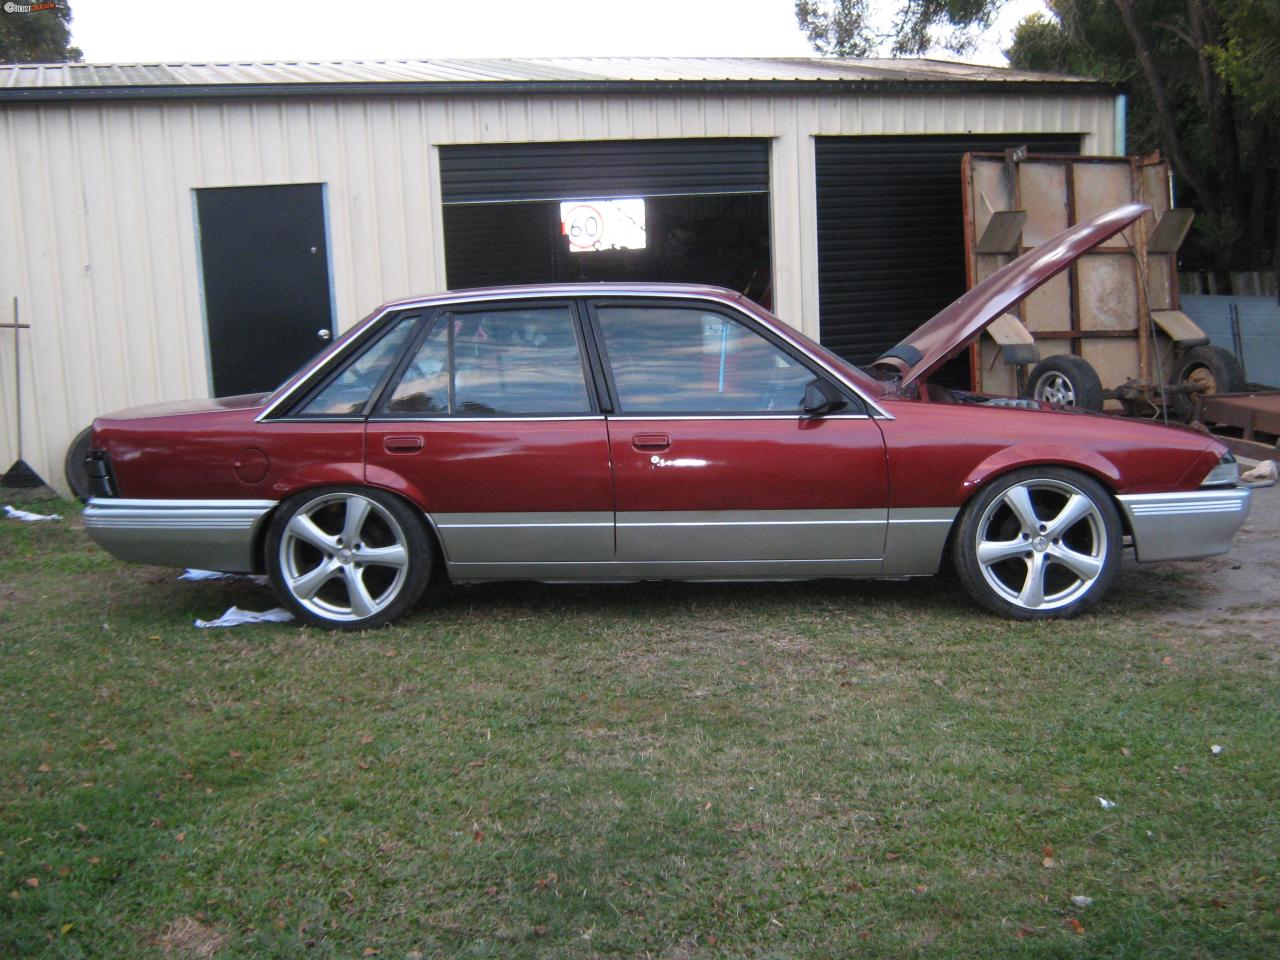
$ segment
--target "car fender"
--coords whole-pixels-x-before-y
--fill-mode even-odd
[[[1095,451],[1057,444],[1020,444],[1004,448],[986,457],[971,470],[961,484],[959,500],[966,500],[991,479],[1016,469],[1045,464],[1080,469],[1093,476],[1113,491],[1123,483],[1122,475],[1114,463]]]

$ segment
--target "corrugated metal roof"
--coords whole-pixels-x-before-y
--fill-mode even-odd
[[[1005,68],[925,59],[724,58],[599,58],[305,61],[236,63],[62,64],[0,65],[0,99],[39,99],[78,92],[109,96],[109,91],[130,91],[135,95],[164,90],[178,96],[200,89],[211,95],[241,95],[247,87],[264,96],[270,87],[284,93],[299,87],[341,90],[354,84],[375,93],[379,84],[402,93],[407,85],[458,87],[549,84],[555,86],[636,84],[743,85],[782,84],[870,86],[916,84],[1100,86],[1097,81],[1060,74],[1022,72]]]

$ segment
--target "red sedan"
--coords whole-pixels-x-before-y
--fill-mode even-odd
[[[1247,515],[1250,491],[1238,487],[1235,461],[1219,442],[1196,432],[936,388],[926,378],[1009,306],[1148,210],[1132,203],[1073,227],[1003,268],[864,371],[847,363],[739,295],[721,289],[670,285],[560,285],[466,291],[395,302],[381,307],[272,394],[159,405],[99,418],[88,465],[96,493],[85,510],[85,526],[96,541],[124,561],[267,573],[280,599],[305,621],[335,628],[374,628],[404,615],[435,582],[521,579],[555,581],[922,576],[950,560],[973,598],[999,615],[1020,619],[1072,616],[1094,605],[1109,588],[1125,545],[1143,562],[1224,553]]]

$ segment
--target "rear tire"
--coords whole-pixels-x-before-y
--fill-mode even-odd
[[[1029,375],[1026,396],[1031,399],[1065,407],[1094,411],[1102,411],[1104,399],[1100,379],[1091,364],[1079,357],[1072,355],[1055,355],[1037,363]]]
[[[92,438],[92,427],[85,427],[75,438],[67,450],[64,462],[64,476],[73,495],[82,502],[87,502],[91,495],[92,491],[85,461],[89,451]]]
[[[420,599],[428,583],[434,556],[423,518],[393,494],[371,488],[341,487],[307,491],[284,502],[273,517],[266,541],[266,563],[271,584],[282,602],[305,622],[327,629],[358,630],[382,627],[406,614]]]
[[[1017,621],[1074,617],[1095,605],[1109,588],[1118,567],[1123,535],[1118,512],[1108,492],[1095,480],[1071,470],[1046,466],[1018,470],[993,480],[972,499],[963,512],[953,543],[954,567],[964,588],[980,605],[1003,617]]]
[[[1245,371],[1235,356],[1229,351],[1213,345],[1201,345],[1186,351],[1176,360],[1172,381],[1173,385],[1197,384],[1205,387],[1201,395],[1208,396],[1220,393],[1233,393],[1247,390]],[[1195,412],[1195,394],[1181,393],[1169,397],[1169,409],[1180,419],[1190,422]]]

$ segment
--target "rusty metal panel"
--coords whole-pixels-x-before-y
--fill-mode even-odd
[[[1132,258],[1122,254],[1114,255],[1087,255],[1078,260],[1079,328],[1088,331],[1136,331],[1140,306],[1138,283]]]
[[[1017,170],[1020,208],[1027,211],[1028,216],[1022,243],[1027,247],[1032,247],[1061,232],[1072,224],[1068,209],[1067,168],[1066,163],[1035,162],[1018,164]]]
[[[1136,375],[1139,360],[1137,339],[1132,338],[1083,339],[1080,344],[1080,356],[1094,367],[1104,387],[1113,387]]]

